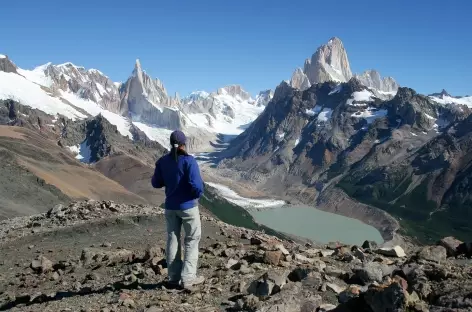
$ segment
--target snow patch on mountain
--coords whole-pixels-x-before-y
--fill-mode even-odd
[[[277,207],[285,205],[285,201],[280,200],[266,199],[256,199],[246,198],[241,196],[234,191],[227,187],[223,185],[215,183],[206,182],[207,185],[216,189],[217,193],[233,204],[237,205],[246,209],[257,208],[268,208]]]
[[[130,124],[129,120],[125,117],[111,112],[102,108],[99,104],[90,100],[83,99],[72,93],[62,91],[61,96],[75,106],[82,109],[91,115],[94,116],[101,114],[104,117],[112,124],[116,126],[121,135],[128,137],[132,139],[133,137],[130,131]]]
[[[388,113],[388,110],[384,109],[377,109],[373,107],[368,107],[367,109],[361,110],[355,113],[351,114],[351,117],[360,118],[362,118],[366,120],[368,124],[369,124],[373,123],[376,119],[385,117]]]
[[[351,106],[355,106],[366,105],[364,104],[358,104],[353,102],[370,102],[374,100],[373,95],[370,91],[366,90],[364,90],[362,91],[354,92],[351,97],[351,98],[347,100],[346,104]]]
[[[86,116],[75,109],[71,106],[65,103],[59,99],[51,96],[37,84],[17,74],[13,73],[0,72],[0,99],[11,99],[29,107],[41,110],[48,114],[54,115],[59,114],[63,115],[66,117],[74,120],[78,118],[86,118]]]
[[[210,132],[219,133],[225,135],[236,135],[242,133],[257,117],[264,109],[265,105],[255,105],[255,101],[242,89],[231,86],[230,92],[225,88],[221,88],[215,93],[209,93],[202,91],[198,91],[194,92],[182,100],[182,108],[184,112],[192,122]],[[265,96],[271,98],[270,93],[266,91]]]
[[[462,97],[454,97],[447,95],[445,95],[441,97],[434,96],[430,96],[430,99],[440,104],[446,105],[447,104],[465,105],[472,108],[472,96]]]
[[[69,149],[75,156],[76,154],[75,158],[84,163],[90,163],[91,155],[91,150],[87,140],[84,140],[80,145],[72,146],[68,146]]]
[[[26,70],[19,68],[17,70],[18,73],[23,76],[28,80],[38,84],[46,87],[50,87],[53,83],[52,79],[45,74],[45,72],[46,68],[52,63],[48,63],[37,67],[32,70]]]
[[[148,138],[159,143],[160,144],[165,148],[169,150],[169,146],[170,144],[169,139],[172,132],[172,130],[161,128],[154,126],[149,125],[145,123],[136,121],[132,121],[133,125],[137,127],[137,128],[145,133]]]
[[[320,122],[326,122],[331,118],[333,110],[328,108],[325,108],[318,114],[317,119]]]
[[[307,109],[305,112],[306,114],[310,116],[314,116],[322,110],[322,107],[317,105],[316,107],[315,105],[315,107],[311,109]]]

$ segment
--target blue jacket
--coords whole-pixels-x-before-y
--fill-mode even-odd
[[[165,187],[166,200],[165,201],[165,208],[171,210],[184,210],[198,206],[198,200],[203,193],[204,185],[200,173],[199,167],[194,157],[187,155],[179,155],[177,162],[172,151],[159,159],[156,163],[155,171],[151,181],[154,188],[160,188]]]

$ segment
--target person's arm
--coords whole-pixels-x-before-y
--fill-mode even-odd
[[[196,162],[195,158],[191,157],[190,156],[188,162],[189,176],[189,184],[191,185],[192,191],[192,192],[196,198],[200,198],[203,193],[204,189],[203,181],[202,180],[199,167],[197,162]]]
[[[160,168],[160,164],[159,160],[156,162],[154,174],[152,178],[151,183],[154,188],[161,188],[165,186],[164,182]]]

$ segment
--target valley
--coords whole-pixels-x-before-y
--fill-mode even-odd
[[[353,74],[343,41],[335,37],[317,49],[301,68],[295,69],[290,80],[283,81],[273,90],[263,90],[254,98],[239,85],[227,85],[213,92],[195,91],[185,97],[168,94],[162,81],[149,77],[138,59],[128,79],[117,84],[98,69],[87,69],[69,62],[57,65],[48,63],[31,70],[22,69],[5,55],[0,60],[0,97],[3,101],[1,123],[6,127],[17,127],[37,131],[35,142],[49,141],[48,151],[56,150],[67,165],[53,166],[53,156],[44,157],[33,149],[21,154],[18,149],[9,150],[22,156],[8,155],[16,164],[49,188],[45,206],[18,208],[14,201],[4,197],[2,210],[5,216],[44,211],[49,204],[65,202],[70,199],[117,199],[131,203],[150,203],[161,205],[164,198],[162,191],[150,189],[149,184],[155,160],[168,150],[168,136],[173,129],[181,129],[189,135],[188,149],[198,158],[207,187],[214,193],[215,183],[227,188],[221,195],[229,202],[242,208],[237,215],[253,210],[252,220],[288,234],[314,239],[323,233],[311,234],[297,229],[296,220],[312,220],[314,230],[333,220],[332,228],[358,227],[368,239],[390,241],[406,235],[419,242],[432,242],[449,233],[464,239],[471,233],[468,182],[469,121],[471,112],[469,97],[455,97],[444,91],[426,96],[400,85],[391,77],[382,77],[375,69]],[[318,240],[325,241],[351,238],[333,235]],[[13,135],[8,142],[12,147],[20,141]],[[286,206],[265,211],[268,197],[272,207]],[[236,196],[251,199],[249,205]],[[276,223],[282,219],[287,220],[287,224]],[[311,228],[309,223],[301,228]]]

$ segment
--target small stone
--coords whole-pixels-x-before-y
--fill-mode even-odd
[[[287,275],[288,277],[288,272],[284,272],[268,271],[258,279],[252,282],[248,288],[247,291],[251,294],[255,295],[259,297],[267,297],[276,293],[280,292],[282,288],[286,283]]]
[[[393,277],[393,281],[397,282],[402,288],[405,291],[409,290],[408,289],[408,282],[403,278],[397,275]]]
[[[251,237],[250,241],[251,245],[260,245],[262,244],[262,240],[259,240],[261,239],[255,237]]]
[[[59,280],[60,276],[58,272],[54,272],[51,277],[51,281],[52,280],[56,281]]]
[[[312,258],[317,257],[320,255],[321,250],[317,249],[308,249],[303,252],[308,255],[308,257]]]
[[[108,248],[112,246],[113,245],[109,242],[104,242],[102,245],[102,247],[107,247]]]
[[[36,246],[33,245],[29,245],[28,248],[29,249],[31,250],[32,249]]]
[[[320,252],[323,258],[324,257],[328,257],[334,254],[335,252],[336,251],[332,250],[324,249],[326,250],[321,250]]]
[[[160,246],[148,246],[145,252],[144,260],[146,261],[151,260],[154,258],[158,257],[162,258],[163,252]]]
[[[331,266],[327,266],[324,271],[326,275],[332,276],[333,277],[340,278],[342,279],[347,273],[343,270],[340,269],[336,267]]]
[[[361,247],[364,249],[368,249],[372,250],[377,249],[378,246],[376,242],[375,241],[371,241],[368,240],[364,241],[364,242]]]
[[[345,288],[333,283],[326,283],[327,290],[328,289],[329,289],[333,291],[337,294],[339,294],[344,291]]]
[[[229,258],[234,256],[235,254],[235,253],[234,249],[228,248],[226,249],[224,249],[222,253],[221,252],[222,256],[227,257]]]
[[[329,311],[333,310],[337,308],[335,305],[331,304],[321,304],[318,310],[318,312],[322,312]]]
[[[46,273],[52,270],[53,266],[53,264],[50,260],[43,256],[39,256],[37,259],[33,260],[30,266],[35,272],[40,273]]]
[[[126,299],[122,302],[122,304],[123,306],[129,308],[135,308],[136,305],[135,304],[134,300],[130,299],[132,298],[128,298]]]
[[[308,277],[309,273],[311,273],[313,270],[309,268],[303,267],[297,267],[293,271],[292,270],[288,276],[288,279],[293,282],[299,282],[303,280]]]
[[[58,204],[48,211],[47,216],[50,217],[59,213],[64,209],[64,206],[62,204]]]
[[[313,263],[314,261],[314,259],[308,258],[306,256],[299,254],[295,254],[295,260],[296,260],[302,263],[309,264]]]
[[[263,261],[264,263],[276,266],[279,264],[281,256],[282,256],[282,251],[278,250],[276,251],[265,251]]]
[[[249,310],[251,311],[256,311],[259,305],[259,299],[258,297],[251,294],[244,298],[244,308]]]
[[[239,270],[240,273],[246,275],[244,274],[249,274],[253,272],[253,269],[248,267],[247,265],[241,265],[240,269]]]
[[[226,264],[225,267],[228,269],[238,269],[237,266],[239,262],[238,260],[233,259],[229,259]]]
[[[153,269],[152,268],[148,268],[147,270],[146,268],[145,274],[146,276],[151,278],[155,276],[155,273]]]
[[[366,256],[364,252],[358,247],[354,247],[352,250],[352,253],[354,256],[362,261],[364,261],[366,260]]]
[[[403,258],[401,257],[406,257],[406,255],[404,251],[399,245],[390,248],[388,247],[381,248],[376,250],[376,252],[385,256],[396,257]]]
[[[244,292],[246,285],[247,284],[243,281],[241,281],[233,285],[230,289],[233,292],[240,293]]]
[[[283,244],[277,244],[275,247],[276,249],[281,251],[283,255],[287,256],[290,255],[289,251],[285,248]]]
[[[361,292],[360,293],[360,288],[355,285],[350,285],[349,287],[340,293],[339,294],[339,302],[342,303],[346,303],[350,300],[356,297],[358,297]]]

